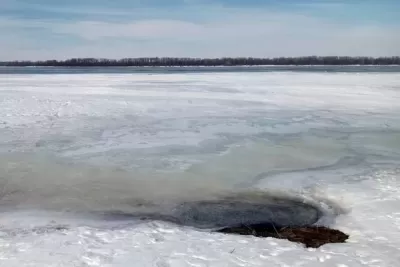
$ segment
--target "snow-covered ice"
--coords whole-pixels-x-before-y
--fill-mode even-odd
[[[0,80],[0,266],[174,266],[322,266],[343,267],[363,266],[396,267],[400,262],[400,72],[283,72],[279,71],[259,72],[235,72],[136,73],[58,74],[2,74]],[[123,213],[137,212],[143,207],[138,202],[162,204],[170,200],[201,199],[222,192],[260,190],[302,196],[323,206],[333,203],[342,209],[334,220],[324,222],[351,235],[347,244],[329,244],[318,249],[306,249],[301,245],[281,240],[219,234],[159,221],[139,221],[124,218],[109,220],[97,214],[116,211]]]

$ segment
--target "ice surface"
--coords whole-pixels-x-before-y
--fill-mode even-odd
[[[0,200],[2,215],[0,219],[0,266],[309,266],[397,266],[400,262],[400,191],[399,187],[400,133],[400,73],[378,73],[248,72],[148,74],[104,74],[0,75]],[[324,207],[333,204],[343,208],[336,220],[322,221],[351,235],[348,244],[327,245],[317,250],[304,248],[300,245],[281,240],[226,235],[184,227],[161,221],[141,222],[134,219],[107,220],[98,215],[108,211],[130,213],[151,209],[162,209],[167,201],[206,199],[220,192],[243,191],[255,189],[301,196]]]

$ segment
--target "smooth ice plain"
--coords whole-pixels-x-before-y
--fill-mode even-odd
[[[211,72],[107,74],[0,74],[0,266],[156,266],[160,267],[177,266],[278,266],[282,267],[309,266],[355,267],[360,266],[395,267],[400,261],[400,72],[286,72],[280,71],[258,72]],[[300,196],[328,209],[333,204],[341,209],[333,211],[337,217],[321,222],[348,233],[350,238],[347,244],[326,245],[319,249],[306,249],[301,245],[282,240],[227,235],[180,226],[161,221],[142,222],[128,217],[114,215],[140,212],[144,209],[164,209],[168,201],[202,199],[223,192],[251,191],[255,190]]]

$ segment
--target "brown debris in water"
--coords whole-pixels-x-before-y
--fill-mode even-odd
[[[228,227],[217,231],[219,232],[232,234],[247,235],[252,235],[258,237],[270,237],[282,239],[286,239],[290,241],[304,244],[307,248],[318,248],[326,244],[333,243],[345,243],[350,236],[340,231],[326,227],[313,226],[293,227],[287,227],[278,229],[274,227],[269,224],[257,224],[255,225],[244,225],[236,227]]]

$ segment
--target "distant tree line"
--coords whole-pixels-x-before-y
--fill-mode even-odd
[[[332,56],[321,57],[315,56],[307,57],[289,57],[267,58],[237,57],[239,58],[179,58],[165,57],[127,58],[117,60],[113,59],[91,58],[75,58],[64,60],[26,61],[10,61],[0,62],[0,66],[49,66],[72,67],[88,67],[135,66],[139,67],[150,66],[244,66],[249,65],[253,66],[262,65],[400,65],[400,57],[380,57],[376,58],[370,57],[350,57],[340,56],[342,57]]]

